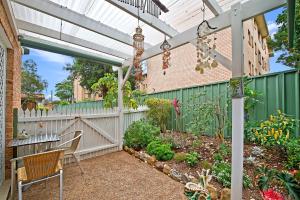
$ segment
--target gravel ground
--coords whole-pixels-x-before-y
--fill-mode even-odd
[[[142,162],[125,152],[116,152],[102,156],[81,161],[81,165],[86,173],[82,176],[78,167],[74,164],[66,165],[64,171],[64,199],[73,200],[77,199],[114,200],[143,200],[147,199],[152,200],[184,200],[186,199],[183,193],[184,189],[183,185],[173,180],[169,177],[158,171],[147,164]],[[37,200],[58,199],[59,191],[59,178],[49,179],[47,183],[43,182],[35,184],[23,193],[23,199]]]

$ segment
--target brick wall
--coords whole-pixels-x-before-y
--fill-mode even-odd
[[[0,25],[4,30],[12,47],[12,48],[7,50],[7,62],[6,85],[6,110],[5,129],[5,133],[6,146],[8,141],[12,139],[13,135],[13,107],[20,107],[21,98],[21,92],[20,94],[21,86],[21,78],[20,80],[21,74],[21,49],[16,36],[13,33],[12,26],[11,28],[7,15],[1,0],[0,2]],[[5,162],[6,173],[5,175],[8,179],[10,175],[10,160],[13,155],[12,148],[5,148]]]

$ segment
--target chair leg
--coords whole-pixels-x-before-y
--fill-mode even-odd
[[[18,200],[22,200],[22,183],[20,180],[18,183]]]
[[[84,172],[79,162],[80,162],[74,154],[73,153],[73,158],[74,156],[75,161],[79,167],[81,171],[81,174],[84,174]]]
[[[63,200],[63,170],[60,170],[60,195],[59,199],[62,200]]]

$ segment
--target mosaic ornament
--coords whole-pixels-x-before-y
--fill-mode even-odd
[[[165,76],[166,72],[165,70],[170,67],[170,59],[171,51],[170,53],[171,46],[166,39],[166,36],[164,41],[160,47],[160,48],[163,52],[163,58],[162,56],[163,63],[162,68],[164,71],[163,73]]]
[[[134,50],[134,58],[133,63],[135,74],[135,80],[139,82],[142,81],[143,76],[142,73],[141,61],[141,57],[144,51],[144,35],[142,34],[142,30],[139,25],[136,29],[136,32],[133,36],[133,40],[134,40],[133,44]]]

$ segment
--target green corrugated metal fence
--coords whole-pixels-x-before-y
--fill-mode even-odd
[[[300,118],[300,81],[299,83],[300,75],[298,70],[291,70],[285,72],[268,74],[251,78],[252,81],[250,82],[249,87],[257,91],[262,94],[261,99],[261,103],[258,103],[252,113],[250,113],[249,118],[256,121],[265,120],[270,114],[274,114],[279,109],[299,120]],[[188,122],[190,122],[191,118],[188,114],[188,104],[203,102],[209,99],[221,99],[222,105],[226,105],[226,97],[228,97],[229,91],[229,84],[227,80],[226,82],[221,82],[208,85],[199,86],[168,91],[150,94],[146,97],[153,97],[169,99],[173,99],[176,97],[182,105],[182,115],[179,126],[182,131],[186,131],[188,127]],[[167,127],[172,130],[176,129],[176,119],[174,110],[173,110]],[[191,101],[192,96],[203,92],[207,93],[196,100]],[[231,134],[230,128],[227,128],[224,135],[228,136]],[[210,134],[213,134],[215,129],[215,122],[211,128]],[[230,120],[231,118],[231,108],[228,108],[228,114]],[[297,136],[299,136],[299,122],[296,132]]]

